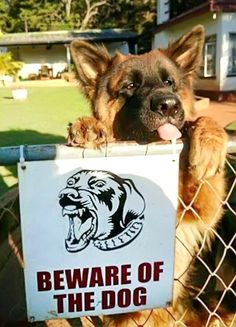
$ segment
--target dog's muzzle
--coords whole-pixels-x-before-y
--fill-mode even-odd
[[[68,252],[77,252],[82,250],[88,246],[91,240],[93,242],[94,246],[104,251],[111,250],[122,247],[131,242],[141,232],[143,225],[143,215],[137,217],[131,221],[126,226],[122,226],[120,230],[112,236],[106,236],[105,238],[102,232],[101,235],[97,235],[99,219],[101,221],[103,217],[99,217],[99,214],[95,208],[89,208],[85,205],[85,201],[75,189],[71,188],[64,188],[59,195],[59,203],[62,208],[62,216],[68,218],[69,224],[68,236],[65,240],[65,246]]]
[[[97,221],[92,211],[88,210],[81,202],[81,198],[78,192],[74,189],[63,189],[59,195],[59,203],[62,208],[62,216],[68,218],[69,222],[69,226],[68,235],[65,242],[66,249],[70,252],[76,252],[81,250],[85,248],[89,243],[91,238],[96,234],[97,228]]]

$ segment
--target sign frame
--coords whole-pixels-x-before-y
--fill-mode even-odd
[[[21,163],[18,164],[23,251],[25,263],[24,270],[28,321],[38,321],[59,318],[74,318],[79,316],[121,313],[168,306],[172,300],[173,284],[175,229],[175,213],[177,206],[178,174],[179,155],[174,146],[169,145],[169,153],[159,154],[160,149],[159,145],[140,146],[127,144],[114,146],[101,151],[88,149],[82,152],[80,158],[50,161],[24,162],[24,170]],[[101,240],[101,235],[94,235],[85,247],[72,247],[68,250],[73,243],[71,236],[75,231],[68,234],[66,248],[66,237],[63,242],[62,237],[65,233],[65,227],[58,227],[57,232],[60,236],[56,247],[54,242],[48,241],[45,235],[53,238],[51,228],[47,229],[45,225],[46,218],[42,218],[42,227],[40,227],[40,213],[32,214],[32,204],[34,209],[45,211],[45,195],[42,190],[34,187],[41,184],[44,189],[47,181],[56,181],[58,177],[62,178],[62,182],[58,182],[57,190],[50,198],[50,202],[58,205],[56,215],[51,208],[47,216],[63,220],[63,209],[57,197],[60,192],[65,192],[69,180],[79,174],[79,180],[84,179],[84,183],[88,183],[87,174],[92,179],[94,170],[96,177],[108,172],[106,179],[111,179],[110,172],[119,178],[120,184],[118,188],[124,187],[132,194],[134,203],[139,203],[136,211],[140,214],[134,225],[141,224],[140,236],[134,237],[124,245],[107,251],[96,245],[96,241]],[[165,223],[159,226],[161,241],[155,241],[155,233],[147,234],[153,231],[152,225],[156,223],[154,216],[151,221],[151,229],[146,222],[150,206],[156,208],[166,202],[169,209],[162,209]],[[154,256],[147,255],[148,246],[143,252],[143,245],[139,242],[144,234],[146,247],[150,243],[162,248],[163,257],[160,253]],[[86,285],[80,282],[80,290],[73,291],[73,275],[78,274],[91,276]],[[62,252],[73,257],[71,267],[66,259],[65,267],[61,263],[63,259]],[[85,265],[83,251],[88,251],[86,256],[96,257],[96,264],[89,260]],[[147,184],[147,190],[143,201],[140,192],[144,179]],[[104,256],[109,257],[102,266],[97,257],[100,253]],[[166,295],[159,300],[155,294],[162,293],[160,289],[166,289]],[[158,206],[154,203],[156,198],[153,194],[158,190],[160,199]],[[161,235],[165,231],[169,235],[168,246],[166,251],[164,244],[167,240],[166,236]],[[83,266],[76,264],[75,255],[82,258]],[[50,260],[43,261],[51,257],[58,257],[50,268]],[[36,205],[37,191],[41,192],[41,201]],[[37,234],[35,230],[35,221],[37,229],[42,238],[41,242],[37,240]],[[155,184],[158,179],[162,180],[161,188]],[[96,182],[95,187],[104,187],[103,183]],[[165,286],[155,287],[165,279]],[[129,169],[125,172],[127,161],[131,162]],[[168,186],[163,184],[163,181],[172,186],[171,193]],[[76,301],[78,310],[71,309]],[[138,260],[133,258],[136,254],[142,258]],[[46,297],[51,298],[47,307],[46,302]],[[32,250],[32,238],[33,244],[38,250]],[[106,218],[105,204],[102,209]],[[36,253],[42,245],[41,254]],[[101,297],[106,298],[101,305]],[[43,303],[43,308],[39,308],[39,303]],[[129,246],[133,250],[127,253]],[[158,169],[162,169],[161,173],[157,173]],[[143,223],[141,215],[145,215]],[[162,173],[166,168],[167,174]],[[145,166],[144,177],[142,171]],[[40,169],[40,173],[35,173]],[[118,256],[115,260],[116,252]]]

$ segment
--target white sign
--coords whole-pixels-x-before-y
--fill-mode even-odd
[[[174,257],[175,219],[177,200],[178,168],[178,158],[173,162],[173,155],[149,155],[143,156],[74,159],[50,161],[25,162],[25,170],[18,166],[20,190],[20,198],[25,280],[28,318],[31,322],[55,318],[73,318],[77,316],[122,313],[156,307],[166,307],[172,299]]]

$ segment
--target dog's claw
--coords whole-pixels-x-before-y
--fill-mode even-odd
[[[92,117],[82,117],[84,118],[79,118],[72,124],[71,122],[68,126],[68,131],[67,144],[71,146],[77,147],[90,148],[98,148],[105,143],[106,143],[107,137],[106,129],[104,125],[99,121]]]
[[[189,129],[190,142],[189,163],[189,172],[198,180],[206,179],[211,177],[221,172],[224,168],[225,160],[227,149],[227,135],[223,128],[218,125],[214,120],[208,117],[201,117],[196,120],[193,127]]]

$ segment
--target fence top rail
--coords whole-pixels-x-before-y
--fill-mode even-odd
[[[100,157],[123,156],[143,155],[162,154],[180,153],[183,147],[183,143],[179,141],[174,144],[170,143],[153,143],[140,145],[134,142],[121,142],[109,143],[99,149],[84,148],[76,147],[71,147],[61,144],[32,145],[4,147],[0,147],[0,165],[6,166],[11,165],[15,165],[23,159],[26,161],[51,160],[64,159],[72,159],[85,158]]]
[[[31,145],[0,147],[0,166],[5,166],[14,165],[21,161],[22,157],[26,161],[52,160],[63,159],[72,159],[85,158],[100,157],[123,156],[141,155],[164,154],[180,153],[183,148],[187,148],[187,143],[179,140],[175,143],[167,142],[157,142],[146,144],[138,144],[134,142],[121,142],[109,143],[99,149],[89,149],[71,147],[61,144]],[[231,135],[229,138],[227,148],[229,153],[236,153],[236,135]]]

